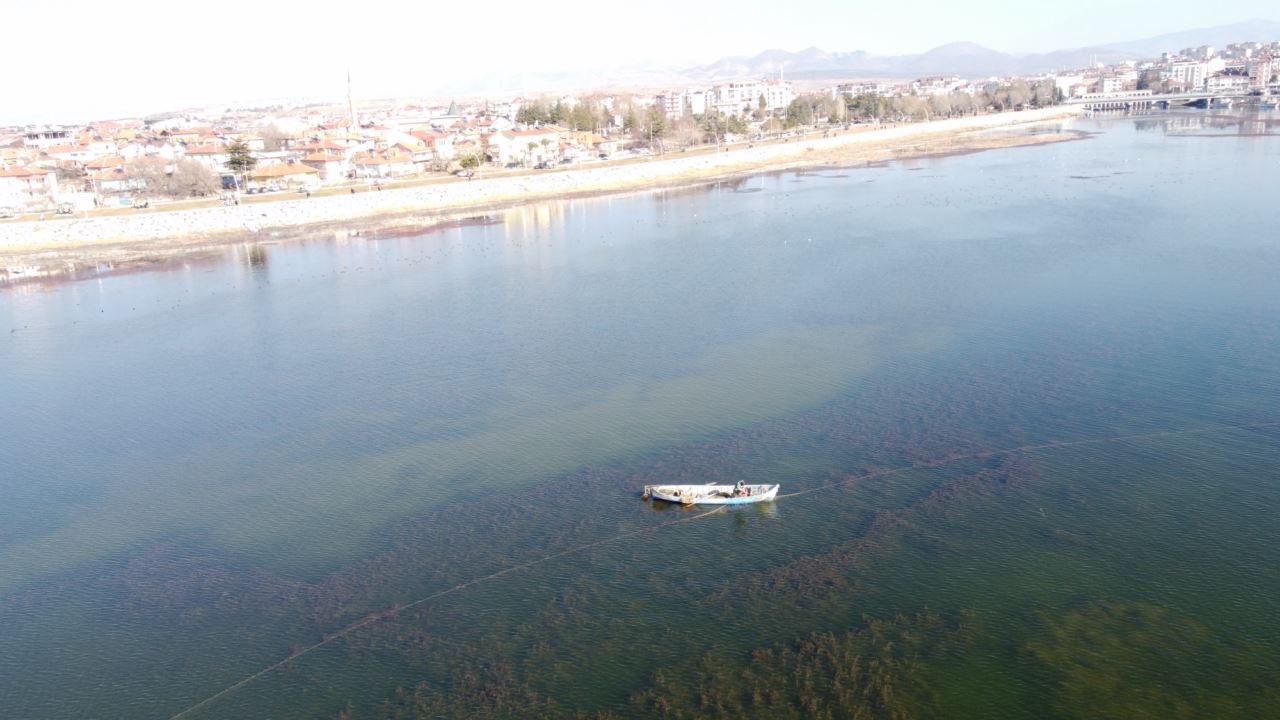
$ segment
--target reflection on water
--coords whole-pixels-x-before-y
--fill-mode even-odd
[[[0,390],[8,415],[0,452],[0,715],[7,717],[167,717],[217,694],[186,717],[361,717],[661,716],[1262,717],[1274,706],[1277,648],[1280,422],[1280,289],[1269,205],[1249,201],[1275,174],[1271,147],[1196,134],[1250,135],[1270,119],[1177,112],[1078,123],[1090,140],[823,173],[758,175],[697,188],[514,208],[420,234],[338,232],[295,243],[227,246],[215,260],[3,292]],[[737,481],[781,483],[778,502],[715,512],[640,501],[645,484]],[[296,659],[240,687],[235,683],[294,654]]]
[[[1280,135],[1280,112],[1253,109],[1244,111],[1196,111],[1156,112],[1149,116],[1134,119],[1134,125],[1139,131],[1158,132],[1174,137],[1257,136]]]

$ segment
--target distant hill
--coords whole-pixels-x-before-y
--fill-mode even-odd
[[[793,78],[817,78],[859,76],[888,77],[912,77],[929,74],[952,74],[971,77],[1037,73],[1084,67],[1093,62],[1111,62],[1158,57],[1163,52],[1209,44],[1220,47],[1232,42],[1280,40],[1280,22],[1256,20],[1167,34],[1140,40],[1034,54],[1016,55],[996,51],[971,42],[953,42],[920,54],[888,56],[877,56],[864,51],[830,52],[813,47],[796,52],[772,49],[750,57],[742,56],[728,57],[706,65],[684,69],[681,74],[693,80],[710,81],[756,76],[778,77],[780,71]]]
[[[537,93],[607,88],[654,88],[720,82],[738,78],[777,77],[781,71],[789,79],[911,78],[934,74],[952,74],[971,79],[1018,74],[1030,74],[1082,68],[1093,62],[1109,63],[1158,57],[1162,52],[1208,44],[1221,47],[1231,42],[1280,40],[1280,22],[1256,20],[1166,34],[1138,40],[1032,54],[1007,54],[970,42],[953,42],[919,54],[897,55],[877,55],[862,51],[835,52],[813,47],[794,52],[774,48],[751,56],[730,56],[705,65],[679,68],[649,64],[619,67],[589,65],[553,73],[514,73],[507,71],[484,77],[458,77],[453,84],[437,88],[443,94],[494,93]]]

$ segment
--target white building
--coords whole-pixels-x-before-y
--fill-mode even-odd
[[[739,116],[748,114],[760,108],[763,99],[763,108],[766,113],[782,112],[791,103],[795,96],[790,83],[779,80],[738,81],[716,86],[710,91],[713,98],[711,102],[712,108],[727,115]]]
[[[911,92],[916,95],[945,95],[955,91],[965,83],[957,76],[934,76],[917,79],[911,82]]]
[[[1205,90],[1212,93],[1231,93],[1244,92],[1249,89],[1249,77],[1243,74],[1229,73],[1216,73],[1205,80]]]
[[[1206,63],[1192,60],[1172,61],[1162,74],[1165,79],[1179,84],[1188,89],[1201,89],[1208,74]]]
[[[1112,75],[1104,75],[1097,80],[1096,87],[1096,92],[1101,93],[1114,93],[1119,92],[1125,89],[1125,82],[1122,78]]]
[[[1270,56],[1263,55],[1253,59],[1247,64],[1247,72],[1249,80],[1249,87],[1256,89],[1264,89],[1269,85],[1270,81],[1274,74],[1275,70],[1273,62]]]
[[[854,96],[868,94],[886,97],[893,95],[896,92],[894,86],[888,83],[872,81],[848,83],[839,84],[835,86],[832,91],[834,96],[849,95]]]

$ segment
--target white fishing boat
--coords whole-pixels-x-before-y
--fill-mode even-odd
[[[643,495],[645,499],[651,498],[686,505],[731,505],[748,504],[771,501],[776,497],[780,486],[776,484],[764,484],[750,485],[740,481],[735,485],[668,485],[646,486]]]

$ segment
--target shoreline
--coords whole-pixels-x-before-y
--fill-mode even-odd
[[[425,231],[488,213],[532,203],[675,189],[764,173],[824,167],[855,167],[913,158],[946,156],[1080,139],[1088,135],[1080,130],[1038,134],[1024,132],[1029,126],[1080,117],[1078,109],[1053,108],[925,122],[754,147],[733,148],[723,152],[666,158],[638,163],[429,184],[364,193],[152,213],[0,224],[0,287],[39,280],[58,280],[90,269],[97,275],[159,265],[172,260],[214,254],[233,244],[292,241],[327,232],[350,232],[356,235],[384,231]]]

